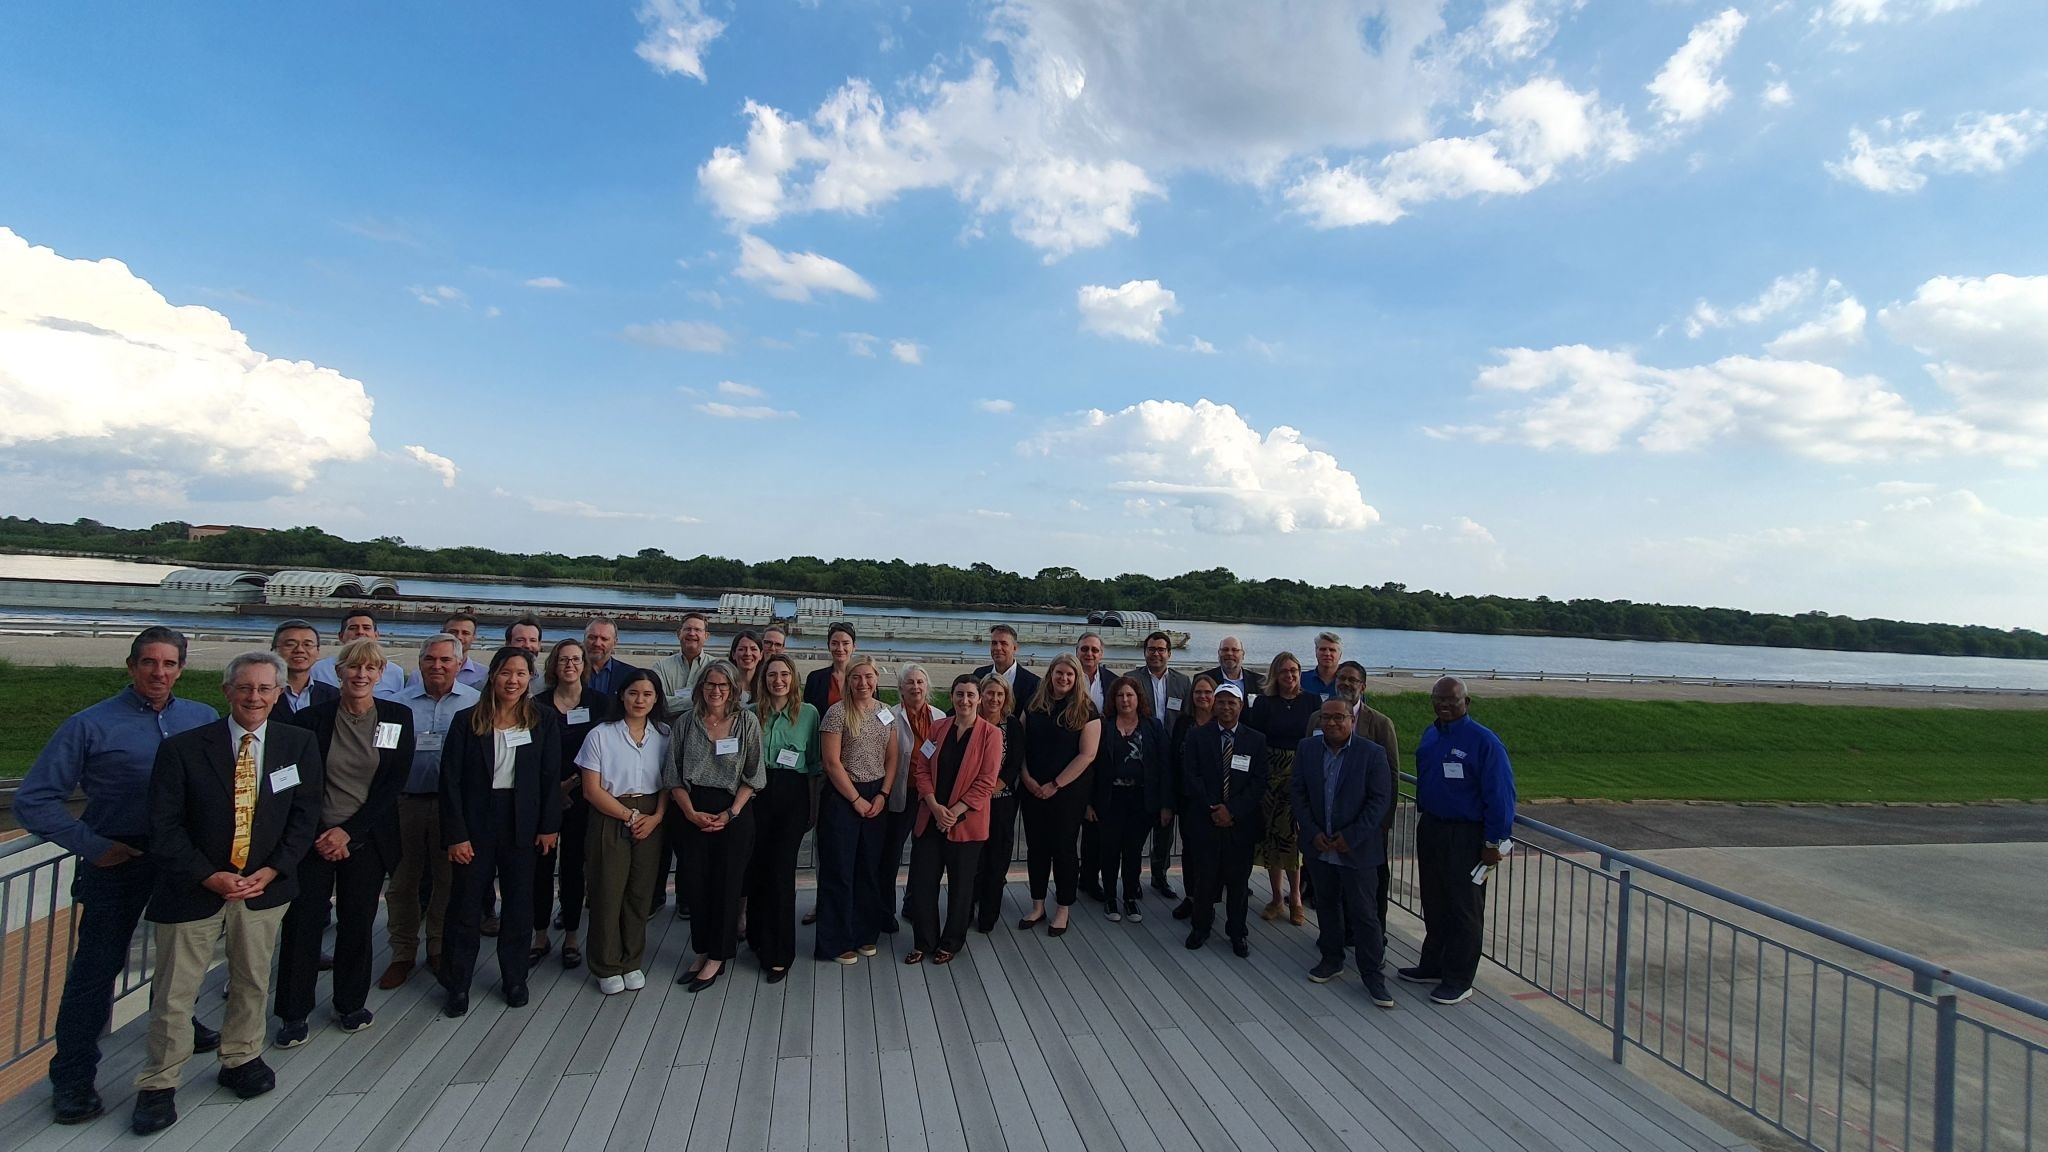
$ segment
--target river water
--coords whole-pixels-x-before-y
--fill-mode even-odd
[[[1474,670],[1519,673],[1710,677],[1740,679],[2048,689],[2048,662],[1757,647],[1339,628],[1347,655],[1371,667]],[[626,589],[400,577],[402,593],[459,602],[582,603],[669,609],[716,606],[716,599]],[[1238,637],[1255,667],[1284,649],[1310,663],[1316,628],[1162,619],[1162,626],[1190,634],[1189,646],[1175,656],[1178,663],[1212,663],[1217,642],[1227,634]],[[132,626],[145,620],[141,614],[0,607],[0,628]],[[263,627],[257,620],[196,613],[145,618],[194,630]],[[984,645],[891,642],[889,649],[944,657],[986,658]],[[850,620],[873,614],[992,617],[991,613],[934,611],[886,606],[848,606]],[[622,638],[631,645],[666,646],[674,641],[669,633],[628,629]],[[392,620],[384,629],[390,635],[415,638],[433,631],[428,625]],[[1115,668],[1136,662],[1135,651],[1112,650],[1109,663]],[[1027,646],[1022,655],[1040,664],[1057,650]],[[794,600],[777,600],[777,615],[794,616]],[[1041,614],[1010,613],[1006,619],[1072,619]],[[822,646],[822,638],[795,646]],[[13,574],[0,562],[0,576]]]

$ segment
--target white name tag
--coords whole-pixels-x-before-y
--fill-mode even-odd
[[[1237,772],[1248,772],[1251,764],[1250,755],[1240,754],[1234,754],[1231,758],[1230,769]]]
[[[375,748],[382,750],[390,750],[398,747],[401,728],[401,724],[381,722],[376,726],[375,741]]]
[[[416,750],[439,752],[443,747],[445,737],[443,733],[426,732],[418,734],[416,741]]]
[[[935,756],[938,750],[938,746],[934,741],[927,739],[920,747],[920,753],[924,756],[928,758]]]
[[[1460,780],[1465,779],[1464,765],[1454,761],[1445,761],[1442,765],[1442,772],[1445,779]]]
[[[502,732],[507,747],[515,748],[527,745],[532,742],[532,731],[527,729],[513,729]]]
[[[588,707],[578,707],[569,710],[565,715],[566,724],[574,725],[582,725],[590,722],[590,711]]]
[[[279,793],[287,789],[298,786],[300,782],[300,775],[296,764],[290,764],[270,774],[270,785],[273,793]]]
[[[1182,698],[1168,698],[1166,705],[1167,712],[1181,711],[1183,704]]]
[[[736,755],[740,749],[740,743],[736,736],[715,740],[714,751],[716,755]]]
[[[797,749],[782,749],[777,755],[776,762],[779,766],[789,768],[799,768],[800,758]]]
[[[876,715],[879,722],[885,727],[893,724],[893,712],[887,709],[883,709]]]

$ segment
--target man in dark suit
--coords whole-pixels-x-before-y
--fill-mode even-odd
[[[338,686],[311,678],[311,670],[319,658],[321,644],[319,634],[312,624],[302,619],[289,619],[274,628],[271,650],[285,662],[286,674],[276,711],[280,719],[285,719],[314,705],[336,699],[339,694]]]
[[[1239,723],[1243,706],[1243,692],[1232,684],[1217,688],[1214,721],[1190,733],[1183,754],[1183,792],[1188,801],[1182,829],[1188,845],[1184,861],[1196,871],[1188,881],[1194,905],[1186,948],[1201,949],[1211,933],[1219,893],[1227,900],[1226,932],[1238,957],[1249,956],[1246,920],[1248,885],[1254,851],[1262,830],[1260,812],[1268,781],[1267,747],[1263,735]]]
[[[160,747],[149,784],[151,851],[159,860],[159,881],[146,916],[157,925],[157,954],[146,1055],[131,1126],[138,1135],[158,1131],[177,1121],[174,1096],[192,1049],[189,1021],[199,986],[224,935],[229,969],[227,1009],[222,1034],[218,1083],[246,1099],[271,1091],[276,1077],[260,1057],[265,1041],[267,987],[280,925],[296,890],[296,867],[312,844],[325,782],[320,752],[311,732],[268,720],[283,688],[284,661],[271,652],[250,652],[231,659],[223,679],[230,717],[171,737]]]
[[[1297,749],[1289,796],[1311,874],[1319,926],[1320,962],[1308,973],[1311,982],[1324,983],[1342,973],[1344,949],[1348,943],[1357,955],[1361,979],[1370,998],[1383,1009],[1395,1006],[1383,979],[1384,937],[1376,906],[1377,870],[1385,856],[1380,824],[1392,805],[1389,769],[1383,749],[1373,741],[1354,738],[1351,705],[1333,696],[1319,710],[1321,733],[1304,738]]]
[[[1039,687],[1040,678],[1014,660],[1018,644],[1016,629],[1011,625],[999,623],[992,626],[990,632],[990,646],[991,663],[975,669],[973,674],[978,682],[991,675],[1001,676],[1011,688],[1012,715],[1022,715]]]
[[[1219,665],[1203,673],[1220,687],[1225,684],[1234,684],[1238,686],[1247,700],[1259,694],[1264,689],[1264,678],[1262,673],[1244,666],[1244,648],[1235,636],[1226,636],[1218,644]]]
[[[1144,666],[1131,672],[1148,690],[1150,715],[1159,721],[1163,729],[1170,734],[1187,703],[1192,683],[1187,675],[1169,667],[1173,641],[1165,631],[1155,631],[1146,637]],[[1151,886],[1163,898],[1173,900],[1176,895],[1168,882],[1167,875],[1174,838],[1173,823],[1155,825],[1152,835],[1151,864]]]

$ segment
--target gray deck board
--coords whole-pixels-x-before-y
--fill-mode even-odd
[[[466,1018],[444,1019],[439,990],[422,974],[394,992],[372,991],[376,1027],[353,1037],[331,1029],[323,1002],[307,1046],[266,1055],[280,1082],[271,1095],[242,1102],[212,1084],[213,1061],[201,1056],[188,1065],[178,1124],[145,1145],[153,1150],[356,1152],[367,1149],[773,1150],[873,1148],[991,1152],[1337,1149],[1439,1152],[1479,1147],[1506,1152],[1566,1147],[1608,1152],[1725,1152],[1743,1141],[1510,999],[1486,993],[1455,1009],[1437,1009],[1414,987],[1395,984],[1397,1008],[1382,1011],[1365,999],[1354,972],[1320,987],[1304,980],[1316,956],[1312,929],[1252,919],[1250,960],[1234,958],[1222,937],[1191,953],[1167,903],[1147,896],[1144,923],[1109,923],[1096,903],[1078,904],[1065,937],[1014,929],[1029,900],[1016,882],[993,934],[971,934],[967,950],[948,966],[901,964],[911,942],[907,927],[853,967],[813,961],[806,930],[789,979],[771,986],[744,952],[712,989],[694,996],[671,981],[688,954],[688,926],[661,915],[650,926],[646,989],[604,998],[584,970],[563,972],[554,953],[529,976],[530,1007],[509,1010],[498,996],[496,964],[486,941]],[[145,1026],[138,1020],[104,1041],[101,1086],[110,1114],[78,1129],[51,1126],[40,1086],[0,1105],[0,1146],[30,1152],[81,1152],[143,1146],[126,1132]],[[1413,923],[1398,915],[1389,968],[1413,958]],[[221,973],[210,976],[201,1011],[216,1018]]]

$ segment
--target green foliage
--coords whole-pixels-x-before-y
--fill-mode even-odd
[[[189,542],[182,521],[129,531],[84,519],[69,525],[0,517],[0,549],[90,553],[224,567],[310,567],[372,573],[464,575],[723,591],[757,590],[797,595],[868,596],[927,607],[1082,610],[1105,608],[1149,610],[1168,618],[1293,625],[1691,642],[1918,654],[2048,659],[2048,635],[2028,630],[1852,618],[1815,611],[1794,616],[1723,609],[1613,601],[1447,595],[1388,582],[1375,587],[1315,586],[1292,580],[1242,581],[1227,569],[1215,568],[1162,579],[1130,572],[1108,580],[1092,580],[1067,567],[1050,567],[1028,577],[979,562],[964,568],[906,562],[800,556],[751,564],[707,555],[678,560],[655,547],[616,557],[514,554],[473,547],[430,549],[410,546],[394,535],[355,543],[307,526],[264,533],[242,530]]]

